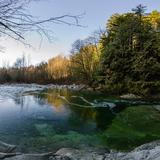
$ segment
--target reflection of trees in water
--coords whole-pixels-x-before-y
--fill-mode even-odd
[[[61,112],[63,107],[63,101],[59,98],[58,97],[58,92],[56,91],[50,91],[46,92],[48,93],[46,98],[48,103],[53,106],[56,110],[57,112]]]
[[[109,127],[116,115],[108,108],[103,107],[91,108],[81,108],[73,105],[69,105],[69,109],[71,110],[71,114],[69,120],[71,124],[76,125],[81,127],[86,124],[90,122],[92,122],[96,124],[97,129],[103,130]],[[54,110],[55,108],[57,112],[62,112],[64,108],[64,107],[68,106],[65,101],[60,98],[59,99],[59,95],[65,97],[69,102],[73,102],[73,95],[80,95],[79,93],[73,92],[66,89],[61,89],[63,90],[57,89],[53,89],[55,90],[48,90],[41,93],[35,95],[36,98],[38,103],[40,104],[45,103],[47,103],[54,107]],[[78,103],[76,104],[83,103],[79,101],[81,99],[74,99],[74,103]],[[122,108],[119,112],[123,110]],[[87,96],[84,93],[85,97]],[[93,95],[89,95],[90,97]],[[80,96],[84,97],[83,95]]]
[[[77,108],[72,106],[70,109],[72,110],[72,116],[71,114],[70,119],[71,123],[78,125],[83,125],[84,123],[84,125],[88,122],[94,122],[96,124],[96,128],[102,130],[107,128],[112,122],[112,121],[115,117],[115,116],[109,109],[105,108]]]
[[[26,101],[25,102],[25,97],[23,96],[18,96],[14,98],[13,97],[14,102],[16,105],[20,105],[22,110],[23,110],[24,106]]]
[[[69,92],[68,91],[64,89],[62,90],[55,89],[53,90],[49,90],[39,93],[33,96],[36,98],[37,103],[41,105],[44,104],[49,104],[54,107],[54,110],[55,108],[57,112],[61,112],[62,111],[64,107],[64,103],[65,103],[63,100],[59,98],[59,95],[64,95],[62,96],[68,97]]]
[[[43,94],[39,93],[33,96],[35,97],[35,102],[41,106],[42,106],[46,104],[48,103],[44,100],[45,96],[44,98]]]

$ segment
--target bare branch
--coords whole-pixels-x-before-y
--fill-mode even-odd
[[[35,1],[41,1],[39,0],[0,0],[0,30],[1,36],[7,36],[14,39],[25,43],[25,39],[24,34],[27,32],[34,32],[38,33],[41,37],[47,37],[48,40],[51,40],[49,32],[47,25],[49,24],[53,25],[54,24],[65,24],[70,26],[74,26],[83,27],[83,26],[79,24],[79,20],[84,16],[84,14],[73,16],[75,15],[71,15],[67,14],[61,16],[55,17],[51,17],[47,19],[38,19],[32,15],[28,14],[25,8],[30,2]]]

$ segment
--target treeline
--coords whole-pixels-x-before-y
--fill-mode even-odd
[[[115,14],[111,16],[107,23],[105,30],[96,32],[84,40],[78,40],[73,43],[70,55],[69,57],[58,56],[51,59],[47,63],[42,63],[37,66],[26,66],[24,57],[18,59],[14,66],[9,68],[5,67],[1,68],[0,73],[0,82],[15,82],[38,83],[83,83],[88,84],[96,88],[102,89],[110,93],[116,94],[129,93],[133,93],[144,96],[158,94],[160,91],[160,12],[156,11],[151,11],[153,12],[145,14],[145,6],[139,5],[130,12],[123,14]]]
[[[93,83],[99,67],[97,66],[100,66],[100,54],[101,56],[99,45],[99,40],[103,32],[101,31],[95,31],[91,36],[84,40],[77,40],[73,43],[70,55],[67,57],[60,55],[59,55],[48,60],[48,62],[42,62],[39,64],[35,66],[31,65],[29,65],[29,61],[25,55],[22,55],[22,57],[18,58],[11,68],[5,64],[4,67],[0,68],[0,83],[12,83],[16,82],[21,83],[33,83],[46,84],[50,83],[63,84],[73,84],[71,83],[81,84],[83,83],[92,85],[91,84]]]
[[[62,56],[58,56],[52,59],[51,59],[47,62],[42,62],[36,66],[27,64],[27,59],[24,55],[20,58],[18,58],[12,67],[6,66],[2,67],[0,70],[0,82],[3,83],[36,83],[40,84],[57,83],[61,84],[64,83],[72,83],[69,81],[68,62],[69,62],[68,59]]]
[[[102,48],[102,64],[103,68],[101,74],[105,76],[105,86],[106,90],[110,90],[114,93],[128,92],[143,95],[151,95],[160,93],[160,12],[156,11],[146,14],[145,11],[146,7],[140,5],[133,9],[131,13],[121,14],[123,15],[116,14],[111,17],[107,24],[107,33],[101,38]]]

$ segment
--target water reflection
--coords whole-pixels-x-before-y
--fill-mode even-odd
[[[53,110],[53,117],[56,111],[60,114],[58,115],[64,114],[65,111],[68,115],[67,118],[64,123],[67,124],[70,129],[79,131],[86,132],[86,130],[95,130],[93,131],[103,130],[107,128],[112,122],[115,116],[110,109],[101,107],[99,108],[95,108],[91,106],[89,107],[85,107],[87,104],[79,98],[74,98],[80,96],[79,93],[74,92],[67,90],[63,89],[65,90],[48,90],[44,92],[38,93],[32,93],[36,101],[39,105],[49,104],[50,106]],[[59,96],[63,96],[70,104],[69,104],[61,98]],[[79,107],[71,104],[77,104],[84,106],[84,107]],[[93,98],[95,98],[94,95]],[[61,120],[61,118],[58,119]]]
[[[19,146],[19,151],[24,151],[28,152],[26,149],[35,150],[39,148],[41,150],[43,145],[47,145],[46,146],[45,150],[51,151],[51,149],[57,149],[60,147],[70,147],[72,146],[77,147],[83,145],[94,145],[101,144],[100,139],[96,134],[102,133],[106,129],[110,126],[112,122],[116,115],[112,113],[110,109],[103,107],[96,108],[91,105],[95,98],[97,99],[99,96],[94,95],[85,93],[80,93],[67,90],[63,89],[64,90],[48,90],[36,92],[29,92],[21,96],[15,96],[4,101],[0,103],[0,140],[15,144]],[[31,144],[32,145],[31,149],[30,148]]]
[[[51,124],[54,128],[56,132],[60,131],[65,133],[70,130],[79,132],[80,133],[85,133],[89,134],[105,130],[110,126],[113,120],[116,116],[113,111],[106,107],[93,107],[92,104],[95,100],[95,98],[100,98],[99,95],[92,94],[84,92],[85,93],[80,93],[72,91],[65,89],[61,90],[55,89],[53,90],[48,90],[36,92],[32,92],[25,94],[22,96],[17,96],[13,97],[4,103],[0,104],[6,106],[4,109],[5,113],[4,116],[8,124],[8,129],[10,126],[10,124],[17,124],[18,119],[21,119],[19,123],[23,122],[28,124],[33,123],[44,123]],[[123,107],[121,106],[121,110],[118,110],[118,112],[123,110]],[[2,112],[2,108],[0,108],[1,113]],[[0,120],[2,121],[2,116]]]
[[[35,92],[29,92],[21,96],[13,96],[8,98],[0,97],[0,139],[9,143],[17,144],[22,152],[24,151],[28,152],[27,149],[31,151],[44,149],[43,146],[46,145],[45,151],[53,151],[53,149],[57,149],[63,147],[77,147],[87,145],[97,146],[112,145],[121,148],[133,147],[129,144],[136,138],[134,145],[138,145],[146,140],[146,135],[148,135],[153,127],[153,135],[147,137],[152,140],[157,133],[157,137],[160,132],[157,128],[160,128],[158,123],[154,123],[159,121],[159,112],[157,112],[150,107],[137,106],[127,107],[131,104],[125,102],[117,101],[110,99],[106,99],[99,94],[84,92],[80,92],[80,93],[63,89],[64,90],[48,90]],[[108,104],[100,102],[110,102],[110,104],[116,103],[116,108],[102,107],[99,104]],[[149,129],[143,130],[146,125],[145,121],[149,124],[152,122]],[[98,108],[94,106],[93,103],[98,104]]]

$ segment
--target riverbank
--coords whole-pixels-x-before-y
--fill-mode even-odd
[[[29,154],[17,153],[16,150],[16,146],[7,144],[3,142],[0,142],[0,159],[5,160],[145,160],[159,160],[160,158],[160,139],[159,141],[155,141],[147,144],[142,145],[136,148],[130,152],[119,152],[111,150],[107,150],[107,151],[102,153],[99,151],[95,151],[93,148],[85,150],[79,150],[72,148],[62,148],[58,150],[58,151],[54,153],[54,152],[39,154],[38,153],[34,154]]]
[[[31,91],[36,90],[52,89],[67,89],[78,90],[76,91],[85,89],[88,90],[92,90],[92,88],[91,88],[86,85],[82,84],[78,85],[74,84],[70,85],[61,85],[51,84],[43,85],[34,83],[30,84],[24,83],[6,83],[4,84],[0,84],[0,87],[9,87],[7,88],[12,87],[23,88],[27,88],[28,92],[30,89]]]
[[[24,83],[3,83],[5,84],[0,84],[0,90],[5,87],[6,92],[10,93],[9,92],[11,91],[12,93],[21,94],[25,92],[36,91],[38,91],[50,89],[67,89],[77,91],[87,91],[100,93],[105,94],[111,96],[115,96],[121,98],[119,99],[134,100],[138,100],[155,101],[160,101],[160,95],[156,95],[148,97],[145,97],[137,95],[131,93],[119,95],[111,95],[106,92],[101,88],[94,88],[84,84],[73,84],[67,85],[49,84],[43,85],[34,83],[30,84]]]

